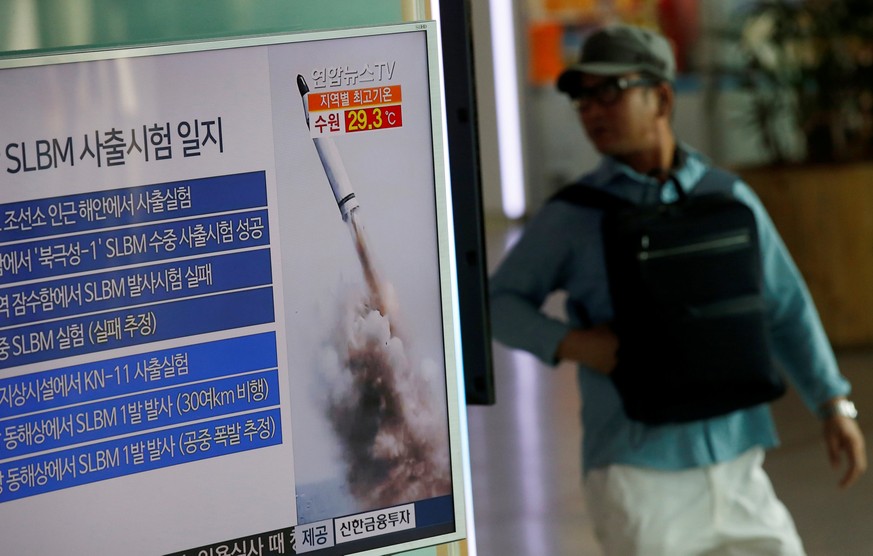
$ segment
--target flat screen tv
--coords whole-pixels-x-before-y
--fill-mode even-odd
[[[2,59],[0,63],[0,370],[0,553],[125,555],[242,554],[385,555],[462,539],[466,522],[462,465],[461,332],[453,229],[436,24],[424,23]]]

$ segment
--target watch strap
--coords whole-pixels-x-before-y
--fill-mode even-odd
[[[852,419],[857,419],[858,413],[854,403],[852,401],[845,399],[839,399],[823,404],[819,411],[820,418],[827,419],[837,415],[840,416]]]

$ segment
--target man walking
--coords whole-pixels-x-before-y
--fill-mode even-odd
[[[614,317],[601,234],[602,210],[557,201],[546,204],[491,278],[492,327],[496,338],[507,345],[531,352],[550,365],[566,359],[578,363],[584,432],[583,463],[586,493],[599,540],[607,555],[674,556],[706,554],[801,555],[805,553],[789,512],[775,496],[762,466],[764,451],[778,443],[769,407],[764,404],[701,420],[653,425],[629,419],[610,374],[616,367],[620,342],[611,325]],[[661,185],[670,179],[691,195],[710,165],[704,156],[676,140],[673,129],[675,62],[671,47],[663,36],[635,26],[609,26],[591,35],[583,46],[580,61],[561,74],[557,87],[571,98],[591,143],[604,156],[599,166],[580,181],[638,204],[644,199],[676,200],[674,191]],[[763,206],[746,184],[738,180],[728,185],[732,195],[754,211],[760,244],[764,298],[773,353],[808,407],[821,417],[828,454],[835,467],[844,467],[839,484],[850,486],[867,468],[864,442],[849,395],[850,386],[840,372],[808,292]],[[566,291],[569,323],[553,319],[539,310],[547,296],[558,290]]]

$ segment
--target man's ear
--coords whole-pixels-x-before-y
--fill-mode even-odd
[[[656,91],[658,104],[658,115],[670,118],[672,116],[675,97],[673,89],[668,83],[662,82],[656,87]]]

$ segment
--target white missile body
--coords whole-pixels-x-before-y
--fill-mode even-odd
[[[328,137],[313,137],[313,142],[325,172],[343,220],[347,221],[352,210],[360,207],[340,155],[332,138]],[[302,99],[307,126],[310,127],[310,121],[308,105],[309,88],[304,78],[298,74],[297,83]]]

